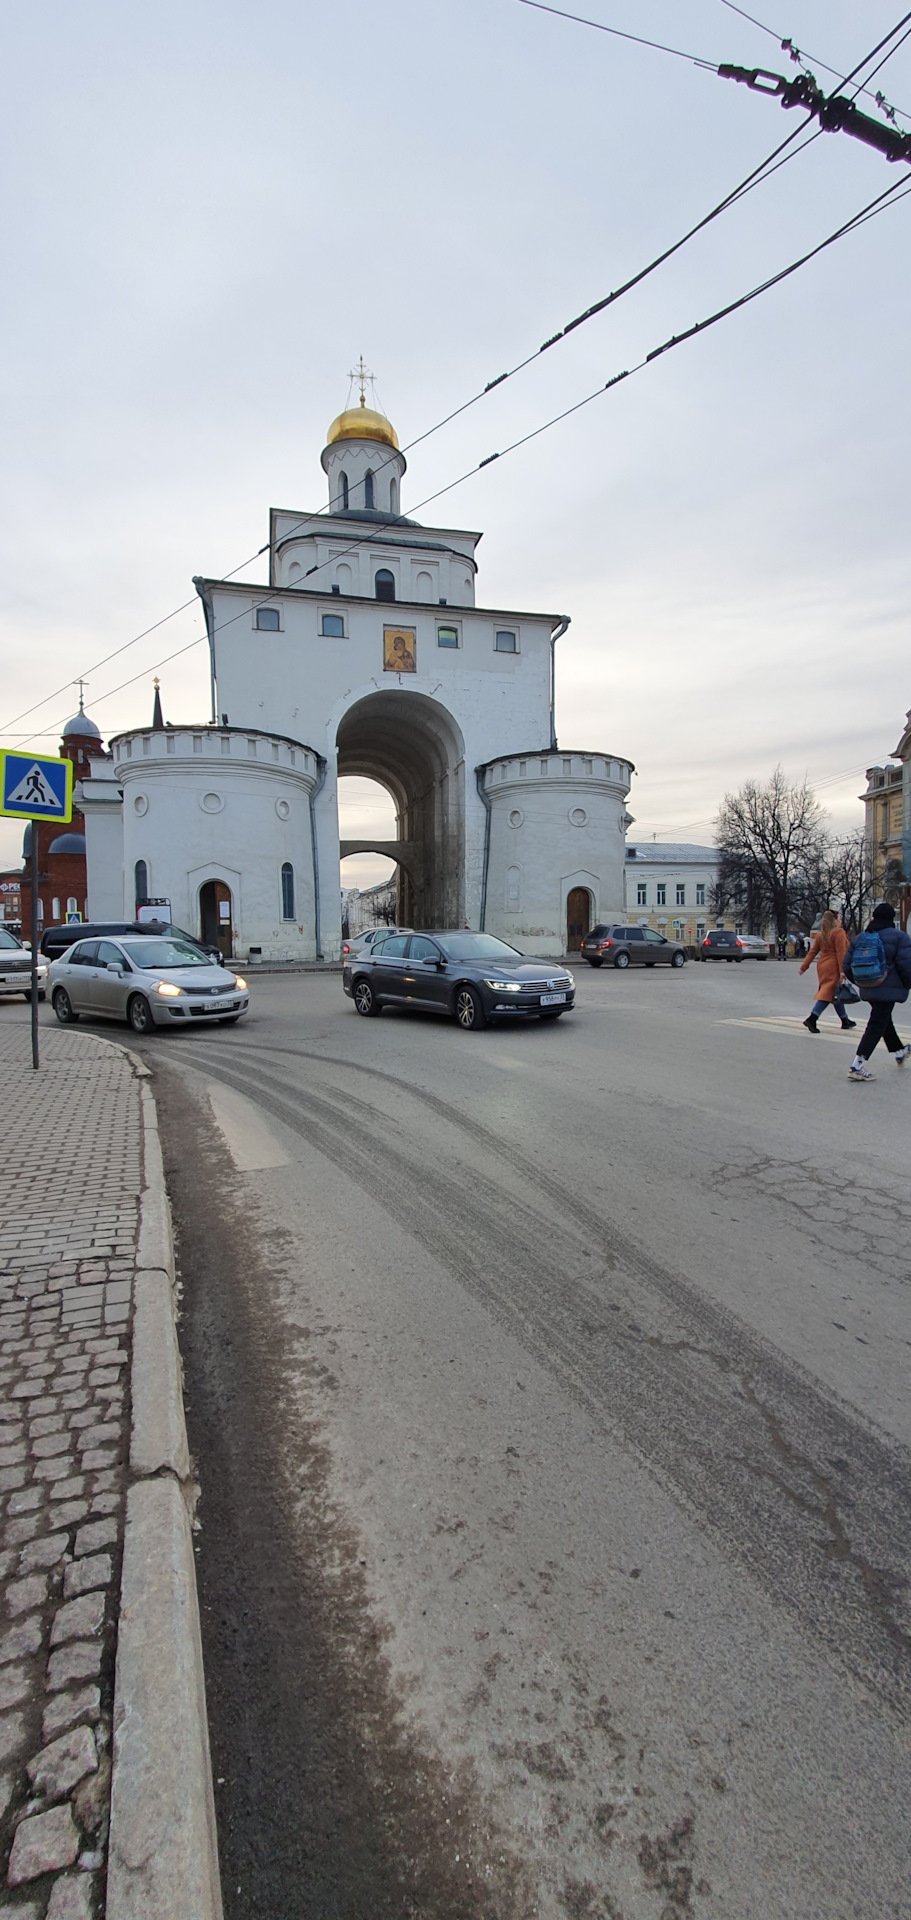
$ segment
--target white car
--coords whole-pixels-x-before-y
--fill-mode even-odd
[[[22,994],[27,1002],[31,1002],[31,949],[23,944],[5,928],[0,927],[0,997]],[[37,971],[39,1001],[45,1000],[48,975],[48,964],[39,954]]]
[[[342,941],[341,955],[343,962],[355,956],[367,957],[371,954],[374,943],[381,937],[391,934],[409,933],[414,930],[409,927],[380,925]]]
[[[135,933],[116,937],[80,940],[52,962],[49,971],[49,988],[55,1014],[60,1024],[70,1024],[85,1015],[128,1021],[136,1033],[147,1033],[153,1026],[184,1027],[204,1019],[232,1024],[248,1011],[249,999],[246,981],[217,962],[189,937]]]

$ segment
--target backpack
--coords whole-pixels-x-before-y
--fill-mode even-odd
[[[889,968],[882,940],[876,931],[867,931],[857,936],[850,959],[851,974],[857,984],[876,985],[884,981]]]

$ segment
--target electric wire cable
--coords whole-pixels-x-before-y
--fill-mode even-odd
[[[841,84],[846,84],[838,72],[807,49],[803,49],[803,55],[789,37],[780,35],[778,31],[768,25],[735,3],[735,0],[721,0],[721,4],[742,17],[777,42],[781,50],[788,51],[792,59],[798,64],[804,65],[804,60],[812,62],[813,66],[831,75]],[[870,92],[868,81],[871,75],[858,91],[869,93],[869,97],[880,104],[875,94]],[[911,115],[896,106],[893,110],[906,120],[911,120]]]
[[[687,63],[713,71],[717,68],[717,62],[706,60],[675,47],[625,31],[545,3],[541,0],[519,0],[519,4],[595,29],[611,36],[684,59]]]
[[[418,503],[418,508],[428,505],[452,491],[499,459],[505,458],[558,425],[677,347],[701,334],[780,284],[839,241],[911,194],[911,183],[901,177],[815,246],[747,292],[653,349],[631,367],[613,375],[602,385],[495,453],[489,455]],[[126,682],[100,696],[93,704],[98,705],[172,660],[206,642],[207,636],[201,636],[162,660],[146,667]],[[249,608],[214,628],[211,639],[237,621],[248,617]],[[289,589],[277,589],[270,597],[277,597]]]

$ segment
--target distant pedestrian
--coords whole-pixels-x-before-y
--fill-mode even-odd
[[[911,1045],[903,1044],[894,1027],[894,1005],[907,1001],[911,984],[911,941],[908,934],[895,927],[895,910],[884,900],[875,906],[868,928],[851,942],[844,964],[845,975],[857,986],[862,999],[870,1004],[870,1014],[854,1060],[849,1070],[849,1079],[866,1082],[875,1078],[867,1064],[881,1038],[898,1065],[904,1065],[911,1055]]]
[[[787,950],[787,934],[779,934],[777,941],[777,955],[779,962],[786,962],[788,957]]]
[[[818,1033],[818,1018],[830,1004],[838,1015],[843,1029],[852,1028],[857,1024],[848,1018],[834,997],[843,975],[844,960],[850,944],[839,914],[828,909],[822,916],[820,931],[798,969],[802,975],[816,958],[817,964],[818,987],[816,1000],[809,1016],[803,1023],[811,1033]]]

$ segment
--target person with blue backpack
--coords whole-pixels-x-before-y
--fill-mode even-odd
[[[861,997],[870,1007],[868,1022],[849,1071],[849,1080],[870,1081],[876,1077],[869,1070],[868,1061],[881,1038],[898,1064],[903,1065],[911,1056],[911,1045],[903,1044],[895,1029],[893,1016],[895,1005],[907,1001],[911,987],[911,940],[906,932],[895,926],[895,910],[885,900],[875,906],[867,930],[855,936],[844,959],[844,973],[857,987]]]

